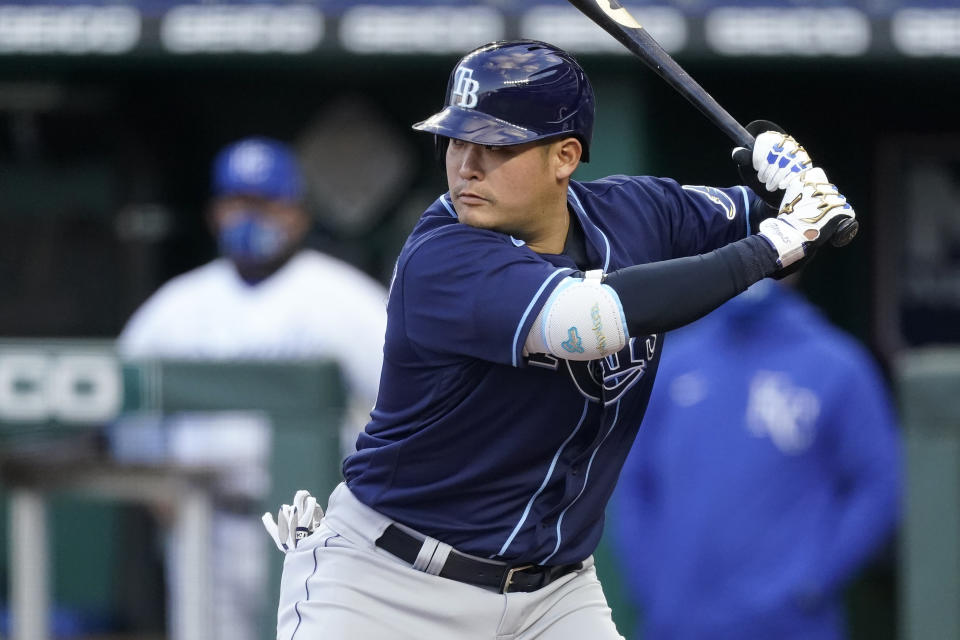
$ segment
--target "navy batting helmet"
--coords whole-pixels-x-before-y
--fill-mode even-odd
[[[594,93],[585,72],[569,54],[550,44],[533,40],[493,42],[482,46],[469,53],[458,62],[449,78],[444,109],[425,120],[414,125],[413,129],[433,133],[442,138],[453,138],[482,145],[501,146],[559,137],[576,136],[583,145],[582,161],[588,161],[594,117]]]

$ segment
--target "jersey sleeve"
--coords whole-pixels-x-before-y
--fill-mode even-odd
[[[820,561],[811,563],[809,585],[818,592],[827,593],[842,587],[887,540],[895,528],[901,502],[900,489],[902,481],[902,455],[899,430],[891,396],[876,366],[867,354],[859,348],[848,348],[846,358],[838,361],[834,368],[841,371],[844,379],[839,391],[830,401],[828,425],[831,467],[839,487],[833,520],[823,524],[829,531],[823,538],[830,541],[819,547]]]
[[[339,277],[345,286],[339,301],[351,314],[350,322],[339,326],[343,331],[341,340],[335,341],[337,357],[355,401],[368,409],[376,402],[383,357],[383,346],[386,323],[386,291],[376,282],[351,268],[343,270]]]
[[[703,254],[751,235],[755,230],[751,229],[750,212],[754,194],[748,187],[739,186],[724,188],[696,185],[682,185],[671,179],[657,177],[649,186],[656,190],[659,204],[656,210],[662,230],[668,239],[669,257],[682,257]]]
[[[117,338],[116,347],[119,354],[125,358],[135,359],[158,358],[167,354],[172,324],[175,320],[175,312],[178,307],[171,287],[169,283],[162,287],[143,303],[131,316]]]
[[[401,287],[403,321],[408,339],[418,348],[432,353],[436,358],[466,356],[516,366],[521,362],[520,354],[531,326],[553,289],[563,276],[572,273],[572,269],[554,266],[524,246],[518,246],[506,235],[455,224],[438,230],[418,242],[399,265],[394,288]]]

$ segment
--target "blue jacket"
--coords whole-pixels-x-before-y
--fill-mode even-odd
[[[778,638],[828,639],[844,637],[842,587],[887,539],[896,523],[899,502],[900,444],[889,396],[873,360],[855,341],[832,326],[799,296],[767,279],[697,323],[669,335],[645,419],[621,475],[614,503],[617,527],[613,535],[630,588],[644,620],[644,640]]]

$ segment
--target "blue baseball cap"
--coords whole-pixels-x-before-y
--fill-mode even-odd
[[[297,202],[303,198],[303,181],[295,155],[290,147],[276,140],[264,137],[251,137],[240,140],[225,147],[216,156],[213,166],[212,191],[215,196],[246,195],[268,199]]]

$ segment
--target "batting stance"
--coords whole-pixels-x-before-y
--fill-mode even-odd
[[[434,134],[444,158],[449,189],[426,210],[401,251],[390,291],[383,367],[377,404],[324,514],[305,491],[266,524],[286,554],[278,617],[278,639],[603,639],[618,638],[591,556],[602,534],[604,510],[644,414],[663,345],[663,333],[697,319],[753,284],[803,259],[828,239],[852,208],[793,138],[774,131],[758,135],[752,161],[761,184],[785,191],[780,212],[769,208],[747,187],[682,186],[669,179],[617,175],[589,183],[570,179],[579,162],[589,160],[594,110],[594,91],[580,66],[565,52],[540,41],[491,42],[460,59],[450,76],[444,109],[413,127]]]

